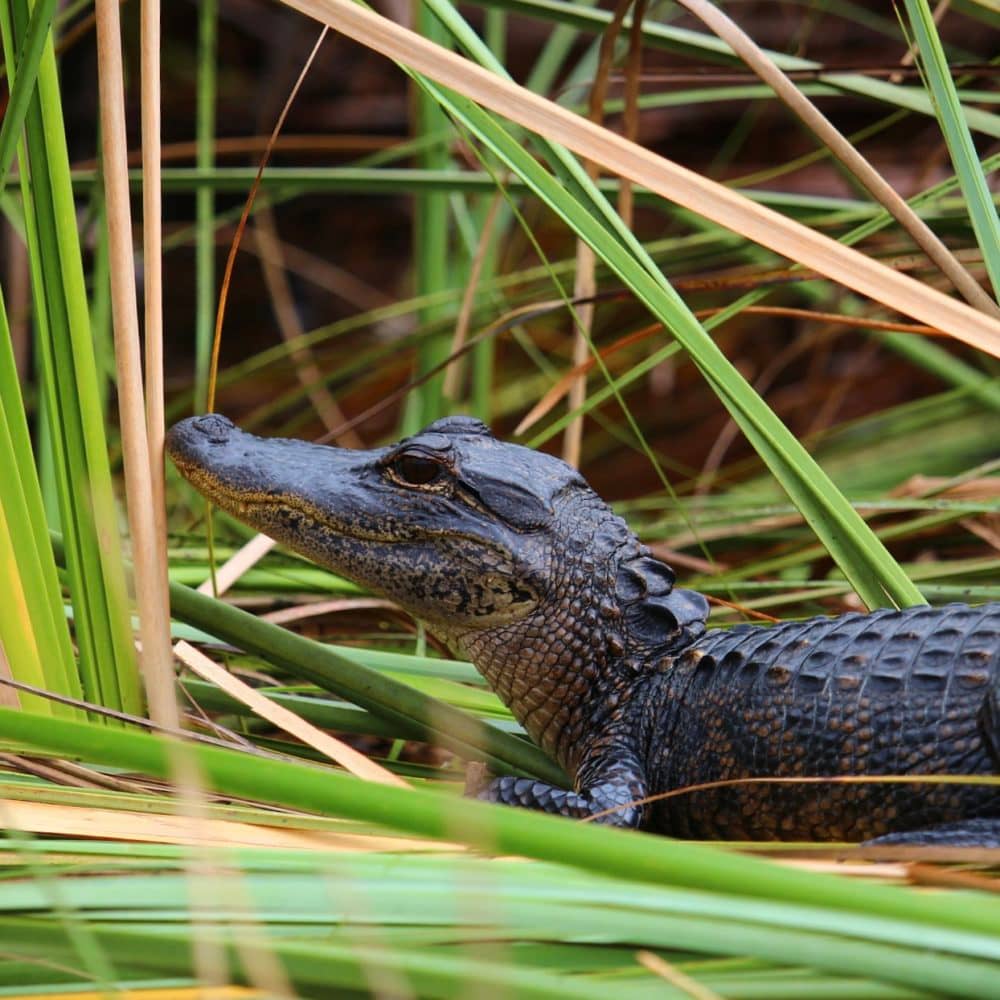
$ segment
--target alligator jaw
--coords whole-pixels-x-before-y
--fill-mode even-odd
[[[360,471],[375,464],[383,452],[348,451],[297,440],[261,438],[237,428],[228,418],[215,413],[186,419],[173,426],[166,436],[166,451],[182,474],[208,499],[237,518],[295,548],[303,548],[296,537],[305,533],[300,524],[307,519],[310,532],[329,531],[373,541],[389,542],[386,532],[368,530],[361,519],[349,517],[361,498],[351,495]],[[311,545],[310,556],[316,558]]]

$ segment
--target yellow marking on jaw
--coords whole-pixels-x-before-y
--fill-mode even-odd
[[[174,458],[175,464],[189,482],[212,503],[244,520],[265,509],[273,510],[282,508],[299,513],[311,519],[316,526],[363,541],[389,542],[398,540],[393,536],[358,531],[354,526],[349,531],[344,524],[332,522],[320,508],[304,501],[298,495],[227,488],[220,479],[203,465]]]

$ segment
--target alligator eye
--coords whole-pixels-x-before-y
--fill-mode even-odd
[[[392,465],[393,472],[401,482],[411,485],[418,486],[430,485],[440,477],[443,471],[441,465],[432,459],[417,455],[409,454],[403,454],[396,458]]]

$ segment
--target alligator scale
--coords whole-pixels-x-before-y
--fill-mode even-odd
[[[221,508],[317,562],[399,603],[477,667],[536,743],[557,759],[574,781],[573,791],[514,776],[494,779],[481,797],[574,817],[606,813],[601,821],[691,838],[775,840],[860,840],[1000,846],[1000,785],[903,783],[747,783],[677,795],[646,805],[635,803],[657,793],[728,779],[907,775],[992,775],[1000,771],[1000,604],[882,611],[776,625],[706,630],[707,601],[695,592],[675,588],[672,569],[655,559],[573,468],[556,458],[495,439],[485,425],[468,417],[446,418],[392,447],[361,452],[252,435],[215,414],[183,420],[168,434],[167,449],[184,476]]]

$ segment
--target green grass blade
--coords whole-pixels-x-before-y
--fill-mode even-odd
[[[923,596],[823,471],[726,358],[663,276],[662,272],[570,152],[542,139],[543,146],[560,173],[559,181],[538,164],[495,117],[464,98],[449,93],[425,80],[426,84],[459,120],[535,192],[640,298],[681,343],[861,597],[871,609],[888,603],[899,606],[923,603]],[[427,1],[470,56],[487,69],[507,77],[505,70],[446,0]]]
[[[434,295],[451,287],[451,222],[448,193],[444,191],[428,191],[415,196],[413,226],[414,291],[417,296]],[[444,171],[451,165],[450,149],[444,139],[447,135],[447,120],[439,105],[419,87],[414,94],[414,138],[439,137],[437,141],[421,145],[417,166],[430,171]],[[413,434],[423,426],[445,414],[446,406],[443,391],[444,373],[439,372],[407,395],[400,431],[403,436]],[[450,337],[446,330],[422,341],[418,349],[414,377],[421,378],[439,366],[448,356]],[[417,4],[416,11],[418,30],[441,44],[447,44],[447,36],[437,22],[430,16],[424,4]],[[426,306],[418,316],[422,323],[432,323],[442,315],[441,307]]]
[[[0,467],[9,470],[0,483],[0,572],[5,582],[1,590],[6,596],[0,603],[0,635],[14,679],[79,698],[82,693],[65,622],[61,590],[48,538],[41,492],[37,477],[2,297],[0,297]],[[20,695],[24,708],[47,715],[78,716],[77,710],[51,701]]]
[[[199,185],[196,192],[196,264],[195,367],[195,405],[198,412],[205,406],[215,323],[216,301],[216,283],[215,196],[212,187]],[[216,60],[218,0],[202,0],[199,7],[197,101],[196,125],[197,167],[203,173],[214,173],[215,146]]]
[[[360,944],[345,937],[298,941],[273,933],[261,935],[262,942],[279,960],[293,982],[309,996],[343,995],[341,989],[365,991],[374,970],[401,978],[416,996],[464,996],[477,994],[485,981],[506,997],[540,1000],[555,998],[605,1000],[609,983],[600,976],[564,975],[478,956],[474,946],[461,950],[393,946],[390,934],[378,934],[377,944]],[[780,941],[769,928],[735,927],[693,919],[662,919],[662,930],[672,933],[677,946],[714,951],[741,947],[763,955],[796,950],[819,968],[856,970],[861,974],[895,965],[897,971],[890,978],[917,986],[947,988],[949,996],[986,997],[998,971],[992,963],[949,958],[910,948],[897,949],[789,930]],[[91,929],[96,944],[130,968],[176,975],[191,975],[190,929],[171,926],[152,928],[114,924]],[[49,920],[13,916],[0,918],[0,930],[9,949],[71,965],[78,954],[65,929]],[[615,995],[627,1000],[640,1000],[653,995],[670,1000],[682,1000],[691,995],[629,970],[633,974],[615,982]],[[252,982],[240,960],[235,936],[245,930],[214,928],[199,930],[199,940],[220,945],[230,974],[239,982]],[[555,907],[536,919],[560,920],[573,912]],[[813,996],[807,989],[790,994],[798,998]],[[728,938],[725,946],[718,941],[719,930]],[[735,990],[726,996],[755,996]],[[500,927],[492,932],[502,940],[504,933]],[[852,994],[841,992],[840,1000]]]
[[[39,67],[37,86],[28,107],[21,165],[21,175],[43,393],[48,419],[61,516],[68,543],[70,584],[77,613],[77,633],[83,689],[88,699],[135,713],[141,705],[130,630],[108,455],[90,329],[88,309],[54,51],[50,35],[45,45]],[[26,0],[15,0],[3,22],[4,50],[9,70],[13,66],[14,36],[23,37],[30,19]]]
[[[616,992],[625,997],[684,997],[635,967],[636,946],[665,951],[670,962],[726,997],[900,1000],[900,988],[855,978],[867,968],[877,978],[893,961],[911,982],[927,970],[933,983],[952,970],[962,992],[996,972],[990,963],[955,956],[963,950],[962,932],[797,904],[627,882],[552,865],[471,857],[410,854],[404,863],[372,853],[315,856],[287,851],[251,849],[231,852],[210,851],[239,881],[220,884],[220,892],[199,911],[218,935],[233,933],[226,923],[263,927],[286,968],[306,993],[345,984],[344,946],[381,948],[393,969],[407,976],[485,976],[516,990],[557,988],[548,974],[563,974],[560,985],[584,990],[607,989],[607,976],[616,976]],[[59,880],[60,899],[83,927],[125,932],[97,939],[123,976],[151,968],[182,973],[188,971],[185,945],[197,930],[190,916],[188,878],[175,868],[185,855],[177,847],[143,845],[132,858],[113,844],[90,843],[72,848],[78,862],[101,861],[109,874],[74,873]],[[43,867],[53,853],[65,854],[65,845],[38,843],[0,888],[0,922],[17,955],[39,955],[47,944],[68,959],[71,954],[48,915],[49,900],[43,885],[18,875]],[[498,972],[496,964],[544,973],[533,980]],[[0,984],[24,973],[4,968]],[[918,1000],[930,994],[901,992],[907,1000]],[[420,977],[421,994],[432,985]],[[374,957],[364,949],[353,957]]]
[[[934,101],[935,111],[968,207],[969,215],[996,298],[1000,298],[1000,220],[969,131],[963,107],[958,97],[945,52],[927,0],[904,0],[921,59],[921,64]]]
[[[57,4],[57,0],[39,0],[32,11],[27,31],[15,62],[17,73],[0,129],[0,187],[4,186],[16,152],[17,142],[23,127],[30,100],[36,84],[39,66],[48,33]]]
[[[505,997],[529,1000],[603,1000],[607,995],[605,985],[466,956],[436,953],[429,949],[405,949],[352,942],[297,942],[257,929],[260,940],[254,947],[265,948],[280,961],[284,971],[306,997],[367,996],[373,981],[399,983],[406,995],[428,997],[473,996],[487,983]],[[107,952],[119,955],[129,968],[188,976],[194,972],[191,954],[191,931],[171,927],[151,929],[118,925],[93,929],[95,939]],[[12,918],[0,919],[0,930],[7,948],[15,948],[21,953],[72,964],[78,956],[64,929],[51,921]],[[235,982],[254,983],[253,975],[241,959],[237,935],[247,935],[245,930],[208,927],[197,930],[201,945],[214,944],[228,974]],[[624,997],[640,995],[625,987]]]
[[[402,736],[426,740],[452,749],[468,759],[486,755],[494,768],[505,771],[513,768],[564,785],[566,776],[539,749],[472,718],[449,705],[340,656],[318,643],[294,634],[189,589],[171,583],[171,603],[175,614],[181,619],[259,655],[297,676],[312,682],[400,726]]]

